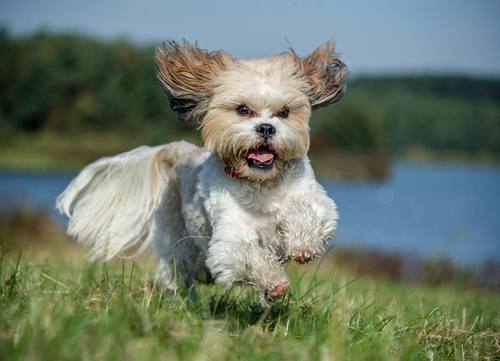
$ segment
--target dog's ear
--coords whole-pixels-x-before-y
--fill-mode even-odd
[[[232,64],[231,56],[223,50],[209,52],[198,47],[197,42],[193,45],[184,40],[182,46],[175,42],[164,43],[164,47],[156,47],[156,74],[159,82],[163,88],[170,104],[170,108],[176,113],[178,120],[186,122],[194,122],[201,121],[205,114],[211,97],[210,83],[215,76]]]
[[[332,104],[340,100],[343,96],[346,89],[346,84],[345,79],[348,74],[347,66],[339,59],[339,54],[335,53],[333,41],[329,41],[316,49],[309,55],[300,59],[303,66],[303,71],[311,86],[310,90],[307,93],[313,110]]]

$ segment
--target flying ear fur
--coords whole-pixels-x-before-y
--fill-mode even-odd
[[[307,93],[313,110],[332,104],[340,100],[344,94],[346,87],[345,79],[348,74],[347,66],[339,59],[339,54],[335,53],[333,40],[328,42],[320,46],[309,55],[300,59],[303,66],[303,71],[311,86],[310,90]]]
[[[176,113],[178,120],[186,122],[194,122],[201,121],[205,115],[211,95],[210,83],[215,76],[232,64],[231,56],[223,50],[209,52],[198,47],[197,42],[193,45],[184,40],[182,46],[175,42],[169,42],[156,49],[156,73],[158,81],[163,88],[170,104],[170,108]]]

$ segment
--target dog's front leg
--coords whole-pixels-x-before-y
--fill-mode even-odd
[[[290,259],[297,261],[301,265],[321,256],[325,250],[324,246],[333,236],[337,226],[338,215],[335,203],[327,195],[321,186],[318,183],[311,192],[295,194],[290,199],[284,211],[282,220],[280,223],[280,232],[284,237],[287,255]]]
[[[269,301],[280,296],[289,289],[289,284],[284,270],[280,265],[278,258],[268,250],[261,247],[256,239],[252,237],[247,237],[249,232],[242,231],[231,235],[226,233],[224,236],[219,232],[214,232],[214,237],[209,246],[206,263],[215,279],[216,283],[223,284],[229,287],[233,285],[244,283],[252,285],[257,292],[261,302],[264,304]]]

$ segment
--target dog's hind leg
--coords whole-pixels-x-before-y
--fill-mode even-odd
[[[197,261],[200,254],[200,250],[196,243],[190,237],[185,225],[185,221],[181,210],[182,206],[182,199],[179,193],[179,184],[174,173],[172,182],[169,185],[165,193],[164,199],[157,212],[156,217],[157,229],[154,241],[154,247],[159,258],[157,271],[158,283],[163,285],[163,287],[172,293],[179,290],[185,289],[189,289],[191,301],[196,298],[196,291],[194,287],[194,278],[197,267]]]
[[[188,290],[191,301],[194,301],[197,297],[197,293],[194,284],[194,279],[193,268],[194,270],[197,262],[192,262],[193,256],[195,254],[199,254],[199,249],[193,249],[194,252],[189,252],[190,250],[183,249],[174,245],[164,254],[159,256],[157,270],[158,284],[171,293],[186,290]]]

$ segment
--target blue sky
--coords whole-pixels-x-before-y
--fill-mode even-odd
[[[214,1],[192,0],[169,1],[161,0],[85,0],[1,0],[0,5],[0,24],[14,35],[23,34],[42,29],[56,32],[75,31],[107,39],[123,38],[142,44],[156,44],[166,40],[180,40],[184,38],[192,42],[197,40],[202,48],[213,50],[222,48],[230,52],[236,58],[254,58],[285,51],[289,41],[299,55],[306,55],[319,45],[330,39],[335,40],[337,48],[350,68],[352,77],[362,75],[448,73],[500,78],[500,1],[496,0],[421,0],[415,1],[377,0],[353,0],[333,1],[319,0],[299,1],[255,0],[251,1],[227,0]]]

